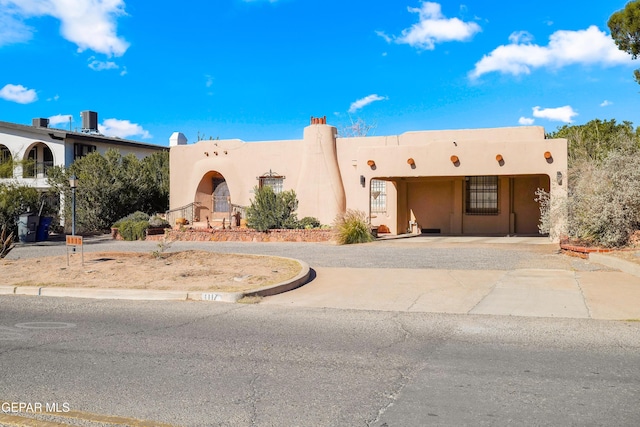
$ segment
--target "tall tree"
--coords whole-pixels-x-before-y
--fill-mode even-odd
[[[608,22],[608,26],[611,32],[611,36],[620,50],[624,51],[632,55],[632,57],[635,61],[640,53],[640,0],[634,0],[626,4],[625,8],[614,13],[610,18]],[[640,85],[640,69],[635,69],[634,74],[635,79]]]
[[[609,120],[594,119],[582,125],[565,125],[548,134],[548,138],[567,138],[568,144],[569,167],[581,161],[602,161],[612,151],[617,151],[629,153],[638,151],[640,147],[640,128],[634,130],[632,122],[626,121],[618,124],[615,119]]]

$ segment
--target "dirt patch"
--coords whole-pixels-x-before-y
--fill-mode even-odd
[[[201,251],[186,251],[157,255],[146,253],[113,252],[93,253],[84,253],[84,266],[79,253],[71,255],[68,267],[66,256],[0,261],[0,275],[3,285],[20,286],[93,288],[139,289],[195,291],[243,292],[278,283],[296,276],[301,270],[301,265],[296,261],[276,257],[230,254],[220,254]]]

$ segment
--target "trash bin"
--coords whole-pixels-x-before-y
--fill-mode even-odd
[[[39,241],[44,241],[48,240],[49,228],[53,218],[51,217],[41,217],[39,223],[37,227],[36,236],[36,241],[41,242]]]
[[[36,242],[36,233],[39,220],[39,216],[33,213],[25,213],[19,216],[18,227],[18,233],[19,241],[24,243],[29,242]]]

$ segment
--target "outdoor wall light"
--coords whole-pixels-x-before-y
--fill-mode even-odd
[[[450,158],[451,162],[455,164],[458,163],[459,163],[459,160],[458,156],[454,155],[453,154]]]
[[[409,158],[408,160],[407,158],[407,164],[408,164],[412,166],[416,165],[415,164],[415,160],[413,158]]]
[[[503,162],[503,156],[501,154],[497,154],[496,157],[496,161],[499,162]]]
[[[548,151],[547,150],[544,154],[545,160],[546,158],[548,160],[552,158],[552,154]]]
[[[375,166],[375,161],[373,160],[368,160],[367,163],[368,166],[373,167]]]

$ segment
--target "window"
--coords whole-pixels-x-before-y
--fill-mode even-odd
[[[74,143],[74,160],[81,158],[91,153],[96,151],[96,146],[92,145],[82,144],[78,143]]]
[[[466,200],[465,213],[468,215],[496,215],[499,213],[498,202],[498,176],[473,176],[471,177],[466,177]]]
[[[0,178],[13,178],[13,158],[9,149],[5,145],[0,145]]]
[[[285,177],[278,174],[270,170],[269,172],[264,174],[258,178],[259,182],[259,188],[262,188],[266,186],[270,186],[275,194],[281,193],[283,190],[283,181]]]
[[[386,213],[387,208],[386,203],[386,181],[382,180],[375,179],[371,179],[370,182],[371,189],[370,196],[370,205],[371,213]]]

